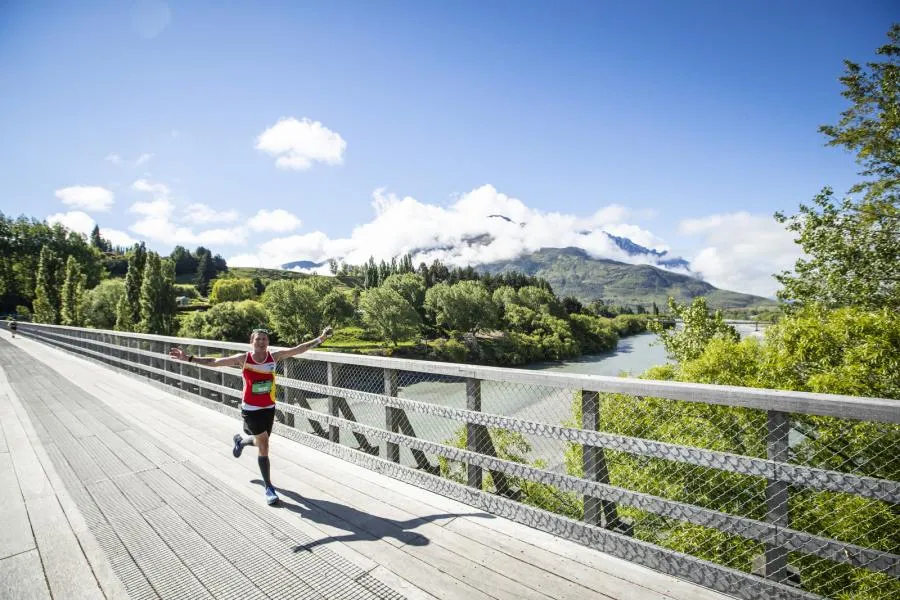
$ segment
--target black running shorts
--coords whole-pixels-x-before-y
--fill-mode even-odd
[[[264,432],[271,434],[275,417],[275,408],[274,407],[257,410],[242,410],[243,424],[243,429],[246,434],[251,435],[258,435]]]

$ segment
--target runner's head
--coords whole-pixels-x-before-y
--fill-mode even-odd
[[[253,350],[266,351],[269,343],[268,330],[259,328],[261,329],[255,329],[251,332],[250,341]]]

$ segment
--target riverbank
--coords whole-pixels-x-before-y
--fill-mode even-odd
[[[370,339],[365,331],[359,328],[344,328],[337,331],[328,349],[349,353],[411,359],[507,367],[526,367],[531,364],[544,361],[577,360],[581,357],[616,351],[621,340],[648,332],[649,315],[622,315],[612,318],[595,317],[577,314],[571,316],[570,322],[559,319],[537,319],[535,323],[523,323],[520,330],[472,333],[386,346],[374,339]]]

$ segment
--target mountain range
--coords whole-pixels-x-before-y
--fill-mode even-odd
[[[690,263],[683,258],[669,256],[668,252],[645,247],[625,237],[602,232],[620,249],[627,254],[649,264],[633,264],[605,258],[594,258],[583,249],[575,247],[545,248],[509,260],[471,265],[480,272],[495,274],[513,270],[547,279],[558,296],[573,296],[586,303],[599,299],[609,304],[650,306],[654,303],[663,308],[670,296],[683,303],[699,296],[705,296],[711,308],[736,308],[774,306],[774,301],[758,296],[719,289],[701,279],[699,274],[692,272]],[[283,269],[309,271],[321,269],[328,261],[297,260],[282,265]],[[470,247],[487,246],[495,241],[491,234],[484,233],[463,238],[459,243]],[[411,251],[415,263],[418,255],[436,251],[453,251],[453,245],[445,245],[416,248]],[[504,215],[490,215],[490,217],[514,222]]]
[[[485,264],[475,267],[482,272],[495,274],[514,270],[545,279],[551,284],[555,293],[560,297],[572,295],[585,303],[600,299],[609,304],[650,306],[654,302],[661,308],[665,306],[670,295],[680,302],[686,302],[697,296],[705,296],[711,308],[738,308],[773,305],[774,301],[758,296],[719,289],[698,278],[645,264],[630,264],[608,259],[593,258],[580,248],[569,247],[565,248],[544,248],[513,260]]]

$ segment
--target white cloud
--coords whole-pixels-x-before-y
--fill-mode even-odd
[[[92,217],[81,211],[71,211],[67,213],[58,213],[50,215],[46,219],[48,223],[52,225],[57,223],[61,224],[71,231],[89,236],[97,224]],[[129,247],[134,245],[137,241],[126,233],[119,230],[100,227],[100,235],[114,246]]]
[[[91,211],[108,211],[114,202],[114,197],[113,192],[105,188],[97,186],[69,186],[55,191],[55,196],[61,200],[66,205]]]
[[[315,161],[331,165],[338,165],[343,163],[343,155],[347,145],[345,140],[337,133],[326,128],[322,123],[305,118],[301,120],[291,117],[280,119],[277,123],[260,134],[257,139],[256,148],[276,157],[276,165],[281,168],[299,170],[309,169]]]
[[[176,138],[179,137],[180,133],[180,131],[176,129],[172,129],[174,130],[171,130],[170,135],[172,138]]]
[[[143,216],[128,229],[146,239],[169,245],[241,245],[246,243],[246,235],[242,228],[225,229],[219,228],[195,232],[190,228],[179,225],[171,220],[175,210],[170,188],[165,184],[144,179],[139,179],[132,184],[132,190],[153,194],[153,200],[136,202],[130,207],[130,211]],[[211,209],[207,206],[194,204],[187,208],[202,206],[202,209],[189,212],[191,216],[209,216]]]
[[[135,181],[131,186],[133,190],[154,194],[157,198],[167,197],[171,194],[170,189],[165,184],[157,182],[155,183],[143,178]]]
[[[130,247],[139,242],[125,232],[116,229],[100,228],[101,237],[109,242],[115,247]]]
[[[66,213],[56,213],[48,216],[46,220],[51,225],[59,223],[72,231],[86,235],[90,235],[96,223],[92,217],[85,213],[80,211],[71,211]]]
[[[129,210],[147,217],[164,219],[168,220],[174,210],[174,205],[168,199],[163,198],[147,202],[137,202],[132,205]]]
[[[238,211],[232,209],[226,210],[217,210],[205,204],[199,203],[195,203],[187,206],[183,212],[183,220],[192,223],[200,224],[221,222],[226,223],[237,221],[239,217]]]
[[[271,232],[284,233],[292,231],[301,226],[301,220],[294,215],[282,209],[276,209],[272,210],[260,209],[256,215],[249,220],[248,225],[252,230],[262,232]]]
[[[117,166],[128,165],[136,167],[144,165],[152,159],[155,155],[154,153],[143,153],[136,158],[133,162],[124,160],[119,154],[111,153],[103,159]]]
[[[793,241],[793,235],[767,215],[753,215],[746,212],[712,215],[704,218],[683,220],[679,225],[679,232],[684,235],[703,236],[705,245],[691,261],[692,268],[701,274],[705,280],[721,288],[746,292],[768,297],[773,296],[779,285],[772,275],[791,268],[801,255],[800,247]]]
[[[155,183],[143,178],[137,180],[132,183],[132,190],[150,193],[158,195],[167,195],[170,193],[170,189],[165,184],[157,182]]]
[[[166,218],[154,217],[148,217],[138,221],[129,227],[131,231],[147,239],[169,245],[206,245],[213,246],[242,245],[246,243],[246,235],[239,229],[212,229],[195,232],[190,228],[178,226]]]
[[[412,252],[415,262],[439,259],[450,265],[467,265],[514,259],[521,255],[541,248],[574,246],[585,249],[590,255],[633,263],[652,261],[650,257],[632,257],[617,247],[605,232],[617,233],[657,248],[665,248],[665,244],[652,233],[624,221],[632,215],[630,210],[617,204],[604,207],[585,217],[558,213],[548,213],[532,209],[519,200],[498,192],[493,186],[486,185],[458,197],[449,207],[424,203],[410,197],[402,198],[379,189],[372,194],[373,220],[354,229],[348,238],[332,239],[319,231],[272,239],[260,245],[255,253],[245,253],[228,260],[238,260],[247,265],[274,267],[295,260],[325,261],[330,258],[338,258],[352,264],[362,264],[372,255],[377,261]]]

